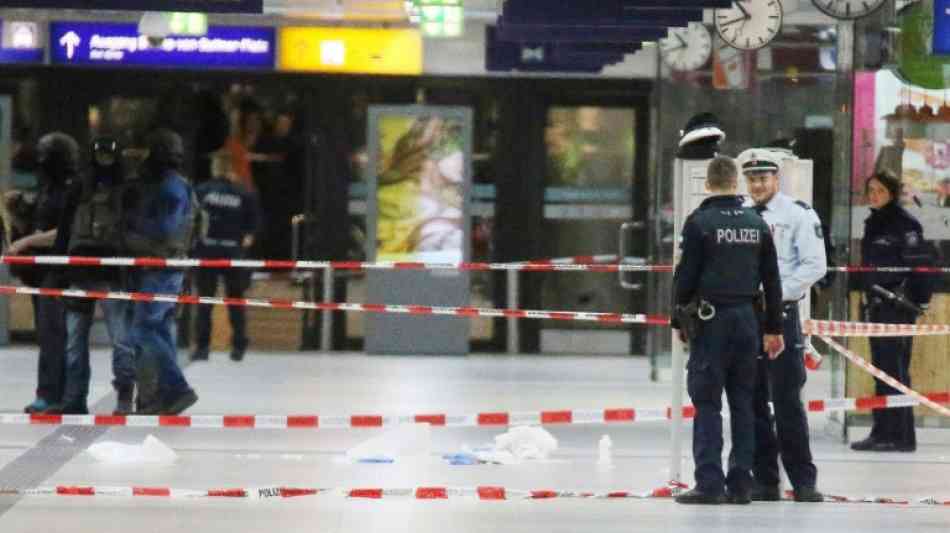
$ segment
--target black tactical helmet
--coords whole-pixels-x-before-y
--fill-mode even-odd
[[[61,181],[77,174],[79,167],[79,146],[74,138],[62,132],[52,132],[41,137],[37,144],[37,160],[39,173],[43,178],[53,181]]]
[[[105,136],[94,139],[91,146],[92,160],[93,165],[100,168],[112,168],[118,161],[121,153],[117,139],[110,137]]]
[[[177,170],[182,167],[184,160],[184,144],[182,139],[178,134],[171,130],[163,128],[154,131],[147,137],[147,146],[149,154],[145,162],[150,169],[155,172],[162,172],[166,170],[173,169]]]

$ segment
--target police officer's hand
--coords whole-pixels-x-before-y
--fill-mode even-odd
[[[777,359],[783,351],[785,347],[783,336],[780,334],[765,334],[763,337],[763,345],[771,360]]]

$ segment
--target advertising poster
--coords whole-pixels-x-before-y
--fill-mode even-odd
[[[852,236],[859,239],[864,230],[864,221],[870,214],[863,188],[865,180],[876,171],[888,170],[901,178],[903,186],[902,204],[923,224],[927,239],[950,240],[950,103],[947,91],[923,89],[906,83],[890,70],[857,73],[855,79],[853,166],[852,183]]]
[[[408,261],[457,262],[465,260],[467,249],[466,193],[470,179],[470,120],[466,114],[430,107],[413,107],[412,111],[396,108],[376,108],[376,115],[371,164],[376,170],[376,259],[382,261]]]

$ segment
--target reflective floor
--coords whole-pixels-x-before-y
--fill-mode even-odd
[[[510,465],[451,466],[440,455],[490,443],[502,428],[433,428],[430,457],[391,464],[350,464],[343,460],[344,451],[380,433],[380,429],[246,430],[0,426],[0,487],[21,488],[52,485],[159,486],[186,489],[281,486],[330,488],[499,485],[514,489],[562,489],[650,491],[669,479],[668,422],[643,422],[628,426],[569,426],[548,428],[560,444],[549,460]],[[300,532],[647,531],[946,531],[950,524],[950,508],[915,505],[761,503],[743,507],[681,507],[668,500],[565,500],[486,502],[473,501],[348,500],[332,495],[268,501],[46,496],[0,496],[0,532],[150,532],[154,531],[251,532]],[[470,413],[493,411],[620,407],[663,407],[669,403],[669,385],[649,383],[646,360],[629,358],[476,356],[464,358],[372,357],[355,354],[322,355],[250,353],[244,363],[232,363],[225,354],[214,354],[211,362],[190,365],[185,372],[202,399],[188,414],[395,414],[429,412]],[[950,430],[920,429],[918,451],[913,454],[881,455],[853,453],[830,433],[826,414],[812,414],[810,424],[822,491],[849,496],[937,497],[950,500]],[[0,412],[19,412],[32,397],[35,375],[35,350],[28,346],[0,349]],[[179,460],[171,466],[111,466],[98,463],[86,450],[91,443],[106,441],[140,443],[150,433],[176,451]],[[107,353],[95,352],[91,401],[96,412],[109,412],[113,406]],[[827,373],[810,373],[806,399],[825,398],[830,385]],[[605,433],[613,439],[612,468],[598,467],[598,442]],[[692,481],[691,460],[684,458],[684,479]]]

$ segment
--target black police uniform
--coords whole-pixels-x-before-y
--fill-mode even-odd
[[[242,244],[244,237],[257,231],[259,220],[259,209],[255,197],[236,184],[224,178],[214,178],[196,187],[198,200],[207,217],[207,233],[199,238],[195,247],[195,256],[202,258],[219,258],[238,259],[243,257],[244,250]],[[225,291],[228,298],[241,298],[249,285],[251,272],[247,269],[198,269],[196,273],[196,284],[200,296],[213,296],[216,291],[219,276],[224,278]],[[227,306],[232,330],[232,358],[240,359],[247,345],[245,308],[238,306]],[[194,357],[200,359],[207,357],[211,332],[211,306],[201,305],[197,309],[196,326],[196,349]]]
[[[759,319],[754,303],[760,294],[760,284],[765,288],[766,311],[764,332],[779,335],[782,330],[781,303],[782,295],[775,248],[768,226],[752,209],[743,207],[741,198],[734,195],[719,195],[707,199],[687,218],[682,231],[682,256],[674,277],[676,305],[685,305],[697,298],[711,303],[715,308],[715,316],[701,323],[698,335],[690,341],[687,387],[696,411],[693,429],[693,452],[695,464],[696,491],[704,495],[721,496],[727,486],[730,494],[747,495],[750,488],[754,449],[753,395],[756,384],[756,358],[761,346]],[[733,450],[728,477],[724,476],[722,465],[722,441],[721,398],[724,387],[730,406]]]
[[[884,266],[907,267],[928,266],[935,256],[924,238],[921,224],[909,213],[894,201],[875,211],[865,220],[865,230],[861,245],[863,265]],[[862,276],[868,304],[868,320],[877,323],[911,324],[917,321],[917,313],[882,298],[871,291],[871,287],[878,285],[892,292],[901,294],[919,306],[929,303],[933,281],[930,276],[906,273],[873,272]],[[869,439],[854,444],[854,449],[863,449],[913,451],[916,447],[913,407],[874,410],[872,430]],[[913,337],[872,337],[870,341],[873,364],[905,385],[911,386],[910,367]],[[876,395],[896,395],[902,393],[878,380],[874,380]]]

